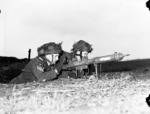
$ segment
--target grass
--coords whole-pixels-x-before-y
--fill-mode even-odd
[[[41,83],[31,83],[16,85],[0,84],[0,114],[51,114],[82,114],[84,113],[89,114],[93,113],[94,114],[124,114],[150,114],[150,107],[147,106],[145,99],[150,93],[150,81],[149,76],[150,78],[149,72],[144,73],[128,72],[116,73],[105,73],[101,75],[101,79],[97,81],[97,80],[91,78],[89,79],[59,79],[51,82]]]

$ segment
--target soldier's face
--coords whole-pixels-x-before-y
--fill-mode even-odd
[[[58,59],[59,55],[60,54],[48,54],[50,55],[46,55],[46,58],[53,64],[54,64],[58,61],[59,57]]]
[[[87,51],[83,51],[82,53],[82,57],[87,57],[88,53]]]
[[[88,52],[87,51],[83,51],[82,53],[82,57],[85,58],[87,58],[88,54]],[[77,56],[76,57],[79,62],[81,59],[79,55],[80,55],[80,51],[77,51],[76,55],[77,53]]]
[[[88,54],[88,52],[87,51],[83,51],[82,53],[82,57],[86,57]],[[75,53],[79,55],[80,53],[80,51],[78,51]]]

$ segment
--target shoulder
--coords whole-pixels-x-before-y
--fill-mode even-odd
[[[36,57],[31,59],[29,63],[26,65],[29,66],[38,65],[38,63],[42,62],[40,61],[38,56]]]
[[[37,56],[37,57],[34,58],[29,65],[32,69],[36,69],[42,71],[43,73],[44,69],[43,63],[44,65],[44,63],[42,59],[39,59],[41,58]]]

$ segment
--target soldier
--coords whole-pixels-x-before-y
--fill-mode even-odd
[[[82,40],[81,40],[76,43],[74,43],[73,48],[71,50],[73,54],[73,57],[77,59],[78,61],[84,59],[88,59],[88,54],[92,52],[93,49],[92,48],[90,44]]]
[[[23,72],[17,77],[13,79],[8,83],[13,84],[19,84],[23,83],[39,81],[40,82],[47,81],[55,79],[59,75],[62,68],[62,66],[65,60],[63,56],[59,59],[59,55],[62,53],[62,49],[61,45],[62,43],[57,44],[53,42],[52,42],[45,44],[40,47],[37,49],[38,55],[38,56],[32,59],[26,66]]]
[[[92,50],[93,50],[91,45],[83,40],[79,40],[79,41],[73,44],[73,48],[71,49],[71,53],[69,53],[70,57],[68,57],[66,58],[71,58],[69,59],[70,63],[72,61],[78,61],[86,59],[88,59],[88,54],[92,52]],[[62,71],[62,75],[58,77],[66,77],[66,76],[74,78],[79,78],[83,76],[84,75],[86,74],[84,73],[88,71],[88,66],[85,66],[85,68],[78,70],[67,71],[67,72]],[[67,54],[67,56],[68,56],[68,53],[65,52],[65,54]]]

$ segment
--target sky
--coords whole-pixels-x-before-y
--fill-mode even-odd
[[[70,52],[74,43],[80,40],[83,40],[91,44],[94,50],[89,55],[89,57],[109,55],[115,52],[120,52],[124,54],[130,54],[130,56],[126,58],[128,60],[133,59],[137,59],[150,58],[150,52],[149,54],[150,44],[150,28],[150,12],[145,5],[147,0],[0,0],[0,7],[1,11],[0,16],[0,56],[13,56],[19,58],[24,58],[28,57],[28,50],[31,49],[31,58],[37,56],[37,48],[46,43],[50,42],[54,42],[59,43],[63,41],[62,48],[66,51]]]

